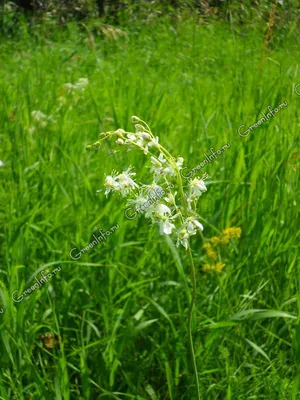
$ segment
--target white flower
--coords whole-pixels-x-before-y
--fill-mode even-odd
[[[124,145],[125,143],[123,139],[119,138],[118,138],[116,142],[117,145]]]
[[[137,130],[137,132],[135,133],[131,133],[127,134],[127,138],[131,141],[133,142],[133,144],[143,148],[144,150],[144,154],[148,154],[148,147],[152,139],[149,133],[142,131]],[[143,127],[139,125],[136,125],[136,127],[141,127],[142,130],[143,128]]]
[[[202,232],[204,230],[203,226],[199,221],[192,217],[188,217],[187,220],[186,224],[187,226],[187,230],[190,235],[196,234],[196,233],[195,229],[199,228]]]
[[[174,223],[173,225],[168,219],[160,223],[159,226],[159,230],[161,235],[164,234],[170,235],[175,227]]]
[[[182,157],[178,157],[178,159],[176,163],[179,168],[180,169],[181,169],[184,161],[184,158]]]
[[[170,172],[170,168],[169,166],[167,167],[163,165],[167,163],[167,162],[162,153],[160,153],[158,158],[151,156],[151,164],[152,162],[151,172],[154,172],[155,175],[165,175],[169,173]]]
[[[31,112],[31,115],[34,120],[38,122],[42,122],[47,119],[47,115],[45,115],[45,114],[38,110],[35,110]]]
[[[114,176],[110,175],[108,175],[105,180],[105,181],[104,185],[106,189],[105,194],[106,196],[111,191],[118,190],[119,188],[119,184]]]
[[[104,187],[105,185],[106,189],[105,193],[106,195],[111,191],[117,191],[121,192],[122,196],[124,197],[127,195],[134,189],[139,186],[133,181],[134,180],[130,177],[136,175],[135,173],[131,172],[131,168],[128,168],[127,170],[120,174],[116,176],[114,175],[110,175],[106,177]]]
[[[0,160],[0,167],[4,166],[5,165],[3,161]]]
[[[189,244],[188,239],[189,239],[189,235],[188,231],[184,228],[182,228],[177,232],[178,234],[176,246],[178,247],[180,243],[186,249],[187,249]]]
[[[89,80],[86,78],[80,78],[76,84],[74,85],[77,90],[81,92],[85,91],[86,88],[89,83]]]
[[[163,220],[167,219],[170,214],[171,216],[171,211],[169,207],[164,204],[160,203],[155,203],[149,207],[145,215],[146,219],[147,218],[151,217],[153,220],[153,216],[161,220],[162,219]]]
[[[132,133],[132,135],[130,132],[128,135],[127,133],[127,138],[132,141],[136,143],[137,137],[136,135]]]
[[[131,190],[132,190],[139,186],[135,183],[131,177],[131,176],[135,176],[136,174],[132,172],[130,172],[131,169],[129,168],[121,174],[117,176],[117,181],[119,185],[119,190],[120,190],[123,197],[124,197],[129,194]]]
[[[69,83],[67,83],[63,84],[63,87],[68,90],[66,91],[72,94],[74,92],[83,92],[85,91],[88,84],[89,84],[89,80],[86,78],[80,78],[75,84]]]
[[[171,215],[171,211],[169,207],[162,203],[159,203],[155,205],[154,208],[155,215],[159,218],[164,218],[168,216],[169,215]]]
[[[198,178],[194,178],[194,179],[190,181],[190,190],[191,194],[197,197],[201,196],[203,191],[204,192],[208,190],[207,189],[203,180],[199,180]]]

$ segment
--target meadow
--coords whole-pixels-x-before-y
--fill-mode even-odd
[[[45,23],[33,27],[24,22],[15,37],[1,37],[0,56],[0,161],[1,230],[0,235],[0,400],[78,399],[195,400],[195,383],[187,343],[187,314],[191,290],[190,270],[186,251],[166,235],[160,236],[156,227],[141,215],[132,220],[125,217],[125,199],[103,195],[104,178],[114,170],[122,171],[132,164],[141,182],[148,174],[147,157],[137,152],[119,152],[111,141],[96,150],[86,151],[86,146],[97,141],[99,133],[118,129],[133,130],[131,116],[136,115],[146,121],[170,153],[184,158],[184,166],[192,169],[204,160],[205,156],[229,143],[230,147],[201,168],[200,176],[207,172],[207,192],[200,198],[198,210],[205,231],[191,239],[197,279],[197,296],[192,325],[201,396],[203,400],[218,399],[300,399],[300,285],[298,257],[299,229],[297,192],[299,156],[299,33],[296,28],[275,30],[271,42],[265,43],[265,26],[254,24],[237,25],[226,21],[201,22],[192,17],[176,19],[163,16],[155,20],[114,26],[100,25],[97,21],[81,24],[71,22],[62,27]],[[203,244],[232,226],[241,229],[241,237],[218,247],[218,261],[226,264],[221,271],[205,268],[210,262]],[[69,252],[86,248],[100,229],[106,231],[119,224],[111,235],[74,260]],[[239,135],[270,111],[283,102],[288,104],[244,137]],[[59,271],[38,289],[24,293],[42,273],[49,274],[59,266]]]

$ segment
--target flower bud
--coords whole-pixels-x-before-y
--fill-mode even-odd
[[[122,136],[125,132],[126,131],[122,129],[118,129],[114,132],[116,133],[120,136]]]
[[[135,127],[137,133],[140,133],[145,131],[145,128],[140,124],[136,124]]]
[[[136,116],[132,116],[131,119],[131,121],[135,124],[139,122],[140,122],[140,118],[139,118]]]

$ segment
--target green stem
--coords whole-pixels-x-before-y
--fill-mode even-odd
[[[193,368],[194,376],[196,381],[197,399],[195,400],[201,400],[200,393],[198,374],[193,342],[191,322],[192,322],[193,309],[195,304],[196,296],[196,276],[194,263],[190,247],[190,244],[187,250],[189,257],[191,269],[192,283],[193,286],[192,291],[192,296],[189,307],[188,314],[188,339]],[[178,185],[183,204],[184,210],[186,216],[188,215],[188,211],[187,202],[184,194],[182,181],[179,169],[174,159],[170,154],[163,146],[159,145],[161,152],[168,158],[170,163],[174,168],[176,172]]]
[[[190,261],[192,276],[192,283],[193,285],[192,296],[189,308],[188,315],[188,336],[190,351],[192,358],[193,366],[193,370],[196,382],[197,396],[197,400],[200,400],[200,392],[198,374],[196,361],[195,356],[193,341],[192,334],[192,330],[191,326],[193,310],[195,304],[196,296],[196,279],[195,268],[190,246],[188,248],[188,253]]]

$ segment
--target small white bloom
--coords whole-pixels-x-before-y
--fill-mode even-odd
[[[3,161],[0,160],[0,167],[3,167],[5,165]]]
[[[63,87],[71,94],[74,92],[83,92],[85,91],[88,84],[89,84],[89,80],[86,78],[80,78],[75,84],[69,83],[67,83],[63,84]]]
[[[182,157],[178,157],[178,159],[176,163],[179,168],[180,169],[181,169],[184,161],[184,158]]]
[[[134,134],[129,133],[128,135],[127,133],[127,138],[130,140],[134,142],[136,142],[137,138],[138,137]]]
[[[159,218],[165,218],[169,215],[171,215],[171,211],[169,207],[162,203],[159,203],[155,205],[154,208],[155,215]]]
[[[39,110],[35,110],[31,112],[31,114],[32,118],[38,122],[41,122],[45,120],[46,118],[47,120],[47,115],[46,115],[40,111]]]
[[[203,191],[204,192],[208,190],[207,189],[203,180],[199,180],[198,178],[194,178],[194,179],[190,181],[190,190],[192,195],[197,196],[201,196]]]
[[[80,78],[76,84],[74,85],[77,90],[81,92],[85,91],[86,88],[89,83],[89,80],[86,78]]]
[[[202,224],[194,218],[193,217],[189,217],[187,220],[187,230],[190,235],[192,235],[196,234],[196,233],[195,229],[199,228],[202,232],[204,228]]]
[[[170,235],[175,227],[176,226],[169,221],[170,220],[166,220],[162,222],[160,222],[159,227],[160,233],[161,235],[164,234]]]
[[[119,189],[119,185],[115,177],[111,175],[108,175],[105,180],[105,181],[104,185],[106,189],[105,194],[106,196],[109,192],[110,194],[110,191],[117,190]]]
[[[133,181],[134,180],[130,177],[136,175],[135,173],[131,172],[130,173],[131,169],[129,168],[121,174],[117,176],[117,181],[119,185],[119,188],[123,197],[124,197],[129,194],[131,190],[133,190],[139,186]]]
[[[187,249],[189,244],[188,239],[189,239],[189,235],[188,231],[184,228],[183,229],[181,228],[178,232],[178,234],[176,246],[178,247],[180,244]]]
[[[151,164],[152,162],[151,172],[154,172],[155,175],[160,175],[164,176],[167,175],[174,176],[175,174],[174,170],[173,169],[167,162],[162,153],[161,152],[158,158],[151,156]]]

